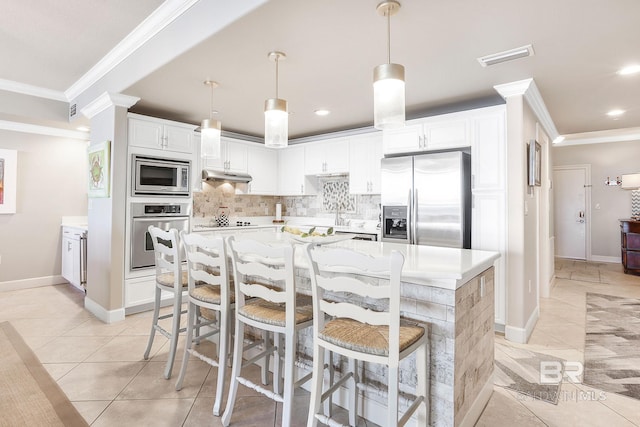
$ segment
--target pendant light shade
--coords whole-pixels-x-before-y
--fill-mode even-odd
[[[219,159],[221,150],[220,146],[221,144],[221,125],[220,121],[211,119],[206,119],[202,121],[201,128],[201,157],[206,157],[215,159]]]
[[[205,157],[213,159],[219,159],[221,156],[221,121],[212,119],[213,113],[213,89],[219,85],[216,82],[207,80],[203,83],[211,87],[210,118],[202,121],[201,126],[201,157]]]
[[[268,57],[276,63],[276,97],[265,100],[265,107],[264,111],[265,117],[265,146],[272,148],[283,148],[288,146],[288,104],[286,100],[278,98],[278,61],[287,57],[283,52],[269,52]]]
[[[288,146],[288,110],[287,101],[276,98],[270,98],[265,101],[265,146],[273,148],[283,148]]]
[[[381,130],[399,128],[404,126],[405,122],[405,71],[403,66],[399,64],[394,64],[390,62],[390,17],[398,11],[400,7],[399,3],[395,1],[388,1],[379,4],[376,9],[380,15],[387,17],[387,63],[375,67],[373,75],[374,99],[374,127]]]

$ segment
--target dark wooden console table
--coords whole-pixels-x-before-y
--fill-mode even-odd
[[[621,246],[622,262],[625,273],[640,275],[640,220],[626,219],[620,219],[621,235]]]

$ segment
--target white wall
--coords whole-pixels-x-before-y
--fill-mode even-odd
[[[515,342],[526,343],[539,317],[539,290],[543,288],[553,266],[549,260],[550,255],[549,222],[550,213],[548,179],[545,187],[545,176],[549,177],[550,157],[543,154],[549,150],[544,146],[549,140],[536,115],[522,95],[507,96],[507,167],[508,215],[508,253],[506,290],[507,302],[505,333],[507,339]],[[542,144],[542,186],[529,187],[527,176],[527,144],[534,139]]]
[[[623,174],[640,172],[640,141],[594,144],[553,147],[553,166],[561,166],[579,164],[591,164],[592,183],[591,192],[591,254],[595,257],[604,257],[620,259],[620,235],[618,218],[628,218],[631,214],[631,192],[616,186],[607,186],[603,183],[609,176],[612,180]],[[553,203],[561,203],[559,200]]]
[[[34,286],[65,282],[61,277],[61,217],[66,216],[87,216],[87,158],[87,143],[84,141],[9,131],[0,130],[0,148],[18,150],[17,202],[17,214],[0,215],[0,291],[26,285]]]

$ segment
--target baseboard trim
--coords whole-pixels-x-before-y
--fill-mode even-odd
[[[520,328],[507,325],[505,328],[505,338],[510,341],[522,344],[526,344],[539,318],[539,307],[536,307],[534,311],[529,318],[524,328]]]
[[[620,257],[604,256],[600,256],[592,255],[591,260],[591,261],[609,263],[614,263],[619,264],[621,263],[621,259]]]
[[[0,292],[10,291],[34,288],[69,283],[60,275],[53,276],[47,276],[25,279],[10,281],[0,282]]]
[[[86,309],[94,315],[100,320],[108,324],[117,322],[125,320],[125,309],[121,308],[114,310],[107,310],[97,303],[89,298],[90,297],[85,297],[84,303]]]
[[[482,388],[465,416],[460,423],[458,427],[470,427],[474,426],[480,417],[491,397],[493,392],[495,371],[493,371],[489,378]]]

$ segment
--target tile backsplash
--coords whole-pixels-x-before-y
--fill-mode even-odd
[[[302,216],[313,217],[335,215],[335,207],[337,202],[342,217],[346,219],[377,220],[380,210],[380,195],[357,195],[349,194],[349,185],[348,177],[338,178],[319,178],[319,194],[315,196],[268,196],[235,194],[235,188],[233,184],[225,183],[204,183],[202,192],[194,193],[193,198],[193,214],[197,217],[215,217],[224,211],[227,215],[237,217],[266,216],[275,216],[275,204],[282,203],[282,216]]]
[[[229,183],[205,183],[203,186],[203,191],[193,195],[193,215],[196,217],[212,217],[217,216],[224,211],[228,216],[237,217],[266,216],[275,216],[275,207],[276,203],[281,203],[281,197],[277,196],[245,195],[236,195],[234,185]]]

